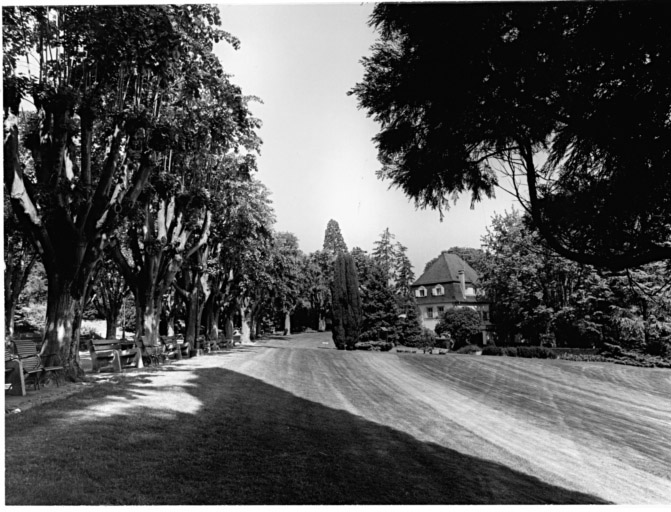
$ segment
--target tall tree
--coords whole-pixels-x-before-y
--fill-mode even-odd
[[[361,332],[360,337],[362,341],[379,340],[395,343],[399,338],[398,326],[399,320],[398,299],[389,283],[388,274],[377,259],[357,247],[352,250],[352,253],[359,278],[359,289],[361,298],[362,318]]]
[[[291,317],[301,300],[305,277],[302,271],[304,267],[304,261],[305,257],[299,248],[298,239],[293,233],[285,232],[278,232],[274,238],[273,265],[272,271],[274,276],[273,296],[275,304],[283,318],[283,330],[285,335],[291,334]]]
[[[239,223],[234,227],[242,235],[242,242],[235,253],[226,253],[226,266],[230,269],[232,281],[224,301],[225,315],[231,315],[237,311],[241,320],[241,333],[243,341],[249,341],[256,338],[261,316],[268,307],[272,296],[273,281],[272,268],[272,249],[273,237],[272,226],[275,220],[267,187],[257,180],[252,180],[245,184],[244,200],[239,205],[240,212]]]
[[[407,255],[407,247],[403,246],[400,242],[396,242],[394,254],[394,273],[396,277],[394,288],[394,292],[401,297],[414,297],[414,296],[410,287],[416,279],[413,271],[413,267]]]
[[[304,293],[308,298],[312,311],[316,317],[314,328],[320,332],[326,331],[326,318],[331,309],[331,299],[330,284],[332,280],[333,269],[330,260],[329,252],[324,251],[316,251],[308,255],[305,262],[305,272],[306,278],[304,282],[306,289]]]
[[[517,210],[503,215],[495,215],[483,241],[486,253],[483,281],[485,292],[492,301],[492,317],[500,344],[508,344],[513,342],[516,334],[520,334],[533,343],[540,344],[540,335],[545,334],[549,331],[554,314],[572,305],[573,294],[590,270],[558,256],[541,243],[541,240]]]
[[[394,290],[396,296],[398,317],[397,329],[397,336],[399,343],[404,344],[408,343],[408,341],[417,339],[422,333],[420,314],[411,286],[415,279],[412,265],[406,253],[407,248],[399,242],[396,245],[396,272],[397,278]]]
[[[206,5],[13,7],[3,9],[3,35],[4,179],[14,211],[41,254],[49,284],[47,311],[47,337],[42,349],[45,365],[61,360],[72,378],[82,374],[77,362],[78,328],[72,338],[74,315],[88,287],[89,281],[121,214],[135,204],[157,164],[170,151],[166,144],[170,129],[163,123],[162,113],[189,95],[198,95],[202,84],[214,79],[212,75],[200,72],[202,62],[213,68],[212,44],[224,38],[236,46],[237,41],[216,27],[220,22],[217,8]],[[21,135],[17,121],[21,102],[30,93],[38,115],[33,126]],[[30,150],[35,172],[25,173],[19,157],[22,144]],[[36,65],[17,66],[20,59]],[[184,94],[173,94],[177,85]]]
[[[395,246],[393,242],[396,236],[392,234],[387,226],[380,236],[380,239],[374,243],[374,248],[372,254],[373,260],[379,265],[383,272],[387,277],[387,281],[389,285],[393,285],[396,280],[396,255]]]
[[[541,235],[553,250],[574,261],[617,270],[671,258],[671,173],[671,125],[667,120],[671,102],[671,42],[667,32],[671,6],[664,3],[570,3],[426,4],[377,4],[371,19],[380,36],[371,56],[364,58],[365,78],[349,93],[358,96],[360,106],[382,126],[375,140],[382,167],[377,176],[390,180],[421,206],[443,210],[456,196],[470,191],[472,203],[492,194],[504,175]]]
[[[333,219],[330,219],[327,225],[323,245],[323,250],[330,253],[335,256],[340,252],[347,252],[347,246],[342,235],[338,222]]]
[[[340,251],[334,263],[334,273],[331,288],[333,315],[333,339],[336,346],[339,350],[353,350],[356,343],[358,342],[362,323],[362,313],[356,265],[352,255]]]

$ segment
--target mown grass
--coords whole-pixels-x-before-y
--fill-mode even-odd
[[[128,375],[117,384],[101,384],[72,397],[6,418],[6,504],[11,505],[162,505],[208,504],[341,504],[600,503],[598,498],[557,487],[502,465],[468,456],[432,443],[421,442],[403,432],[367,420],[362,417],[306,400],[259,380],[224,368],[195,368],[175,366],[154,374]]]

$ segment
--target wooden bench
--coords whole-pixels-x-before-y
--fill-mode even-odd
[[[92,371],[97,373],[104,369],[110,368],[114,372],[121,372],[124,366],[129,366],[142,367],[142,359],[140,350],[135,346],[134,342],[115,340],[92,339],[89,343],[89,350],[91,355],[92,367]]]
[[[32,341],[35,345],[37,351],[39,354],[44,338],[43,334],[38,333],[19,333],[14,335],[12,339],[19,341]]]
[[[7,348],[5,350],[5,392],[13,395],[26,396],[25,383],[22,366],[18,357]]]
[[[177,358],[177,350],[179,350],[182,358],[186,358],[190,357],[190,353],[191,347],[190,343],[185,342],[184,339],[172,337],[161,337],[161,341],[165,348],[165,354],[167,358]]]
[[[24,379],[28,378],[32,378],[35,389],[40,389],[41,385],[41,381],[47,372],[53,372],[58,387],[60,385],[59,378],[60,376],[58,372],[64,370],[63,366],[45,366],[43,365],[34,340],[30,339],[17,339],[12,342],[15,348],[15,351],[21,364],[21,368]]]

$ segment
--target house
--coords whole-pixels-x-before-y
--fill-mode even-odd
[[[412,287],[421,315],[422,326],[434,330],[445,311],[451,308],[471,308],[479,313],[482,323],[482,344],[487,344],[491,339],[491,325],[489,313],[490,304],[478,294],[478,275],[462,258],[455,254],[443,251],[434,263],[413,283]]]

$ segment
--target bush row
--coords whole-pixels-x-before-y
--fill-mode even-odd
[[[546,359],[553,359],[557,357],[555,353],[549,348],[537,346],[502,347],[494,346],[487,346],[482,349],[482,355],[508,356],[511,357],[537,358]]]
[[[393,346],[391,342],[379,341],[368,341],[364,342],[357,342],[355,345],[355,349],[358,350],[385,351],[389,351]]]
[[[483,350],[482,348],[476,345],[467,345],[460,348],[456,351],[456,353],[461,354],[474,354]]]
[[[562,360],[596,362],[606,362],[631,366],[644,367],[671,368],[671,360],[655,356],[650,356],[637,353],[627,352],[622,352],[621,355],[599,354],[561,354],[560,357]]]

